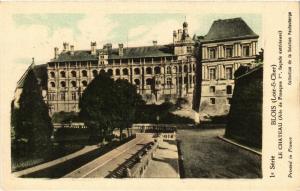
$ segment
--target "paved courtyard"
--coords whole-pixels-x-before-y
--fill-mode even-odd
[[[224,135],[225,129],[183,129],[176,132],[178,133],[177,137],[182,140],[181,147],[184,159],[183,163],[186,178],[258,178],[262,177],[261,166],[261,156],[258,155],[221,140],[216,137],[219,135]]]
[[[178,155],[176,143],[175,141],[160,141],[159,146],[156,151],[153,158],[150,163],[143,177],[146,178],[179,178],[178,161]]]

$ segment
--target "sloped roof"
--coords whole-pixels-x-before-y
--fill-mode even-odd
[[[92,55],[90,50],[77,50],[75,51],[74,52],[74,56],[73,54],[72,56],[70,51],[63,52],[58,55],[58,58],[50,60],[52,61],[50,62],[56,62],[73,61],[81,61],[92,60],[96,60],[98,59],[96,55]]]
[[[119,49],[112,49],[112,50],[109,55],[109,59],[113,59],[132,58],[151,57],[174,56],[173,55],[173,49],[171,46],[167,45],[158,45],[154,46],[150,46],[134,47],[124,48],[123,52],[123,56],[119,56],[119,52],[118,54]]]
[[[210,41],[225,40],[239,38],[258,38],[258,35],[252,31],[252,30],[242,18],[231,18],[233,19],[216,20],[212,25],[207,35],[204,36],[203,42]]]
[[[173,49],[171,45],[159,45],[155,46],[150,46],[132,47],[124,48],[123,51],[123,55],[119,57],[119,50],[120,49],[116,48],[110,50],[108,55],[108,59],[125,59],[130,58],[151,57],[173,56]],[[74,51],[74,55],[71,55],[70,51],[60,53],[57,59],[52,59],[51,62],[75,61],[98,60],[99,51],[100,52],[104,51],[102,50],[104,49],[98,49],[96,55],[92,55],[90,50],[80,50]]]
[[[29,72],[32,70],[33,70],[35,76],[38,81],[39,84],[44,90],[47,86],[47,64],[37,65],[36,66],[33,62],[27,69],[21,77],[17,83],[17,89],[19,88],[23,88],[24,84],[25,81],[27,77]]]
[[[25,80],[27,77],[29,72],[33,69],[34,63],[32,63],[26,70],[18,81],[17,84],[17,88],[23,88]]]

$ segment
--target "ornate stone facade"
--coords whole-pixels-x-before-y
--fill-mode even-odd
[[[125,47],[121,43],[117,48],[113,48],[111,44],[105,44],[102,49],[97,49],[96,42],[91,42],[91,46],[90,50],[74,50],[74,46],[69,46],[68,42],[63,44],[63,51],[59,53],[58,48],[54,48],[54,58],[47,65],[48,76],[47,99],[50,109],[50,115],[55,112],[64,111],[68,112],[72,111],[79,112],[78,103],[83,91],[94,77],[102,71],[109,73],[113,79],[123,78],[136,86],[137,90],[148,103],[160,103],[166,100],[174,100],[178,98],[185,98],[199,106],[193,108],[209,115],[222,115],[228,113],[231,99],[234,88],[234,72],[242,65],[253,65],[257,52],[257,47],[258,35],[254,33],[250,27],[240,18],[234,18],[214,21],[207,35],[190,37],[188,31],[188,22],[183,22],[183,28],[173,32],[173,42],[166,45],[159,45],[154,40],[152,46],[132,47]],[[201,99],[198,95],[197,91],[201,93]]]
[[[79,112],[78,104],[80,96],[89,83],[98,74],[103,71],[111,74],[112,78],[116,79],[120,78],[125,79],[136,86],[138,91],[148,103],[158,103],[170,99],[175,99],[180,97],[184,97],[191,100],[193,93],[195,78],[195,71],[194,42],[190,37],[188,33],[188,24],[185,22],[182,29],[173,32],[173,43],[166,45],[157,45],[156,41],[153,42],[153,46],[137,47],[131,47],[125,48],[123,44],[119,44],[119,48],[112,48],[112,44],[105,44],[102,49],[97,49],[96,42],[91,42],[91,50],[85,50],[75,51],[73,46],[69,47],[69,43],[64,43],[62,52],[58,54],[58,48],[54,49],[54,58],[49,62],[47,67],[48,75],[48,101],[51,115],[55,112],[64,111],[68,112],[72,111]]]
[[[234,73],[241,65],[248,66],[254,64],[257,53],[257,49],[258,35],[254,33],[248,25],[240,18],[236,18],[232,19],[218,20],[213,23],[207,35],[199,39],[201,47],[201,59],[202,75],[200,112],[203,112],[209,115],[223,115],[228,113],[234,88]]]

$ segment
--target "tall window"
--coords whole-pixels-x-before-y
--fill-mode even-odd
[[[134,71],[135,75],[139,75],[140,73],[140,69],[139,68],[135,68]]]
[[[216,48],[210,48],[209,51],[209,58],[212,59],[216,58]]]
[[[169,65],[167,68],[167,74],[171,74],[171,67]]]
[[[138,86],[140,85],[140,80],[139,79],[135,79],[134,81],[137,87]]]
[[[56,77],[55,76],[55,73],[54,72],[50,72],[51,79],[52,78]]]
[[[55,94],[54,93],[50,93],[49,95],[48,93],[48,100],[51,101],[55,100]]]
[[[154,68],[155,74],[160,74],[160,67],[156,67]]]
[[[152,68],[148,67],[146,69],[146,74],[152,74]]]
[[[232,69],[232,67],[227,67],[226,70],[226,79],[232,79],[233,74]]]
[[[71,97],[72,100],[76,100],[76,92],[72,92]]]
[[[71,75],[72,77],[76,77],[76,71],[71,71]]]
[[[215,86],[210,86],[209,89],[210,94],[211,93],[215,93]]]
[[[188,66],[186,65],[184,65],[184,72],[188,72]]]
[[[120,74],[120,70],[118,69],[117,68],[115,72],[118,77]]]
[[[66,87],[66,82],[65,81],[61,81],[60,84],[61,87]]]
[[[64,78],[66,77],[65,72],[66,71],[61,71],[60,74],[61,77]]]
[[[76,87],[76,82],[75,81],[71,81],[71,85],[72,87]]]
[[[232,86],[231,85],[227,85],[226,88],[226,93],[228,94],[232,94]]]
[[[233,48],[231,47],[226,47],[226,58],[229,58],[233,56]]]
[[[50,85],[53,89],[55,86],[55,82],[50,82]]]
[[[64,101],[65,101],[65,92],[61,92],[60,95],[61,100]]]
[[[96,77],[98,75],[98,71],[97,70],[93,70],[92,73],[93,73],[93,77]]]
[[[110,76],[114,75],[113,74],[113,70],[112,69],[108,69],[108,71],[107,71]]]
[[[209,70],[209,74],[210,80],[212,80],[216,79],[216,69],[214,68],[210,68]]]
[[[84,87],[88,86],[87,85],[87,81],[83,80],[85,81],[82,81],[83,88]]]
[[[85,70],[82,71],[82,76],[85,77],[87,77],[87,71]]]
[[[170,88],[171,88],[172,84],[172,79],[171,78],[167,78],[167,87]]]
[[[187,49],[187,53],[192,53],[192,47],[188,46]]]
[[[250,56],[250,47],[248,46],[243,46],[243,56]]]
[[[126,68],[124,69],[123,70],[123,75],[128,75],[128,69]]]

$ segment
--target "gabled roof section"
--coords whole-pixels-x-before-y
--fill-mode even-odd
[[[112,50],[109,55],[109,59],[117,59],[136,58],[156,57],[171,56],[173,56],[173,47],[170,45],[157,45],[155,46],[148,46],[134,47],[124,48],[123,51],[123,56],[119,56],[119,49],[112,49]]]
[[[207,35],[204,36],[203,42],[214,41],[219,41],[232,39],[249,38],[258,38],[258,35],[255,33],[253,31],[242,18],[231,18],[233,19],[216,20],[212,25]]]
[[[41,86],[44,90],[47,86],[47,64],[37,65],[36,66],[33,62],[27,69],[21,77],[17,83],[17,89],[19,88],[23,88],[24,84],[25,81],[30,71],[34,71],[33,72],[35,76],[38,81],[39,86]]]
[[[33,69],[34,65],[34,63],[32,63],[26,70],[21,77],[17,83],[17,88],[16,86],[17,90],[19,88],[23,88],[24,84],[25,81],[27,77],[29,72]]]

